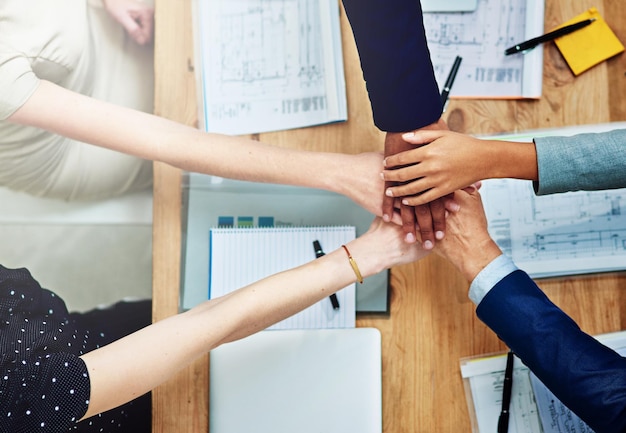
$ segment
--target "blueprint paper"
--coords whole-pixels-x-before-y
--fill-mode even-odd
[[[518,267],[535,277],[602,272],[626,269],[626,189],[588,192],[574,192],[541,196],[535,196],[531,182],[509,179],[484,181],[481,191],[489,224],[489,232],[503,252],[512,258]]]
[[[509,433],[592,433],[588,426],[558,400],[516,356],[515,358],[512,393],[510,407]],[[465,383],[469,388],[470,414],[473,418],[473,433],[491,433],[496,431],[498,419],[501,409],[503,381],[506,362],[506,354],[461,359],[461,373]],[[621,356],[626,356],[626,330],[594,337],[602,343],[618,352]]]
[[[626,270],[626,189],[618,189],[586,192],[582,191],[536,196],[531,182],[511,179],[491,179],[483,182],[481,192],[491,235],[503,252],[512,258],[517,266],[535,278]],[[548,136],[569,136],[582,133],[598,133],[626,127],[626,122],[607,123],[528,131],[516,134],[481,137],[508,141],[531,142],[533,137]]]
[[[461,56],[463,60],[451,92],[451,97],[486,98],[539,98],[541,94],[543,66],[543,53],[541,45],[525,54],[505,56],[505,49],[518,43],[543,34],[544,10],[544,0],[479,0],[475,11],[459,13],[432,13],[424,14],[424,23],[429,47],[437,81],[442,88],[456,56]]]
[[[346,120],[347,110],[339,21],[339,7],[335,0],[213,0],[196,2],[196,53],[200,70],[200,96],[201,118],[205,131],[232,134],[246,134],[288,129]]]
[[[502,393],[506,360],[506,355],[491,356],[493,357],[473,359],[462,362],[461,369],[462,377],[469,383],[474,411],[474,419],[477,428],[476,432],[484,433],[497,431],[498,418],[502,408]],[[530,372],[516,356],[513,371],[512,393],[510,407],[509,433],[535,433],[541,431],[541,427],[537,405],[534,399],[530,379]]]
[[[543,433],[559,433],[563,432],[574,433],[593,433],[592,429],[555,397],[535,375],[531,373],[531,382],[533,390],[539,409],[539,413],[543,428]],[[608,334],[597,337],[602,343],[613,349],[622,356],[626,356],[626,333],[622,332],[620,333]]]

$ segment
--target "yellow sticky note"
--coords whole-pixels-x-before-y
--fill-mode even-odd
[[[583,28],[567,35],[555,39],[555,43],[571,69],[575,75],[578,75],[599,63],[624,51],[624,46],[619,40],[607,24],[599,13],[596,8],[590,8],[588,11],[562,24],[561,27],[588,19],[595,18],[595,21]]]

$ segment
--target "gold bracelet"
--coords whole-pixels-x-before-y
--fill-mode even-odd
[[[356,262],[351,255],[348,249],[345,245],[342,245],[342,247],[345,251],[348,257],[348,259],[353,270],[357,278],[357,281],[362,284],[363,282],[363,278]]]

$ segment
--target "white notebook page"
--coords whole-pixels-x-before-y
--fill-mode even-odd
[[[260,228],[215,228],[209,231],[209,299],[215,298],[271,275],[303,264],[316,259],[312,241],[318,240],[325,252],[333,251],[355,238],[355,226],[339,226],[335,227],[282,227]],[[355,326],[355,285],[352,284],[336,293],[340,308],[333,309],[330,300],[326,298],[303,311],[267,329],[351,328]]]

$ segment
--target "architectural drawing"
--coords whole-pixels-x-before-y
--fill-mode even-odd
[[[340,44],[333,43],[332,33],[339,34],[337,7],[331,9],[329,0],[220,0],[209,2],[199,2],[198,37],[202,75],[204,117],[206,129],[213,132],[238,133],[262,132],[270,130],[285,129],[346,119],[337,106],[337,94],[342,88],[345,99]],[[337,84],[337,73],[341,78]],[[336,15],[332,20],[332,12]]]
[[[523,69],[529,57],[522,55],[504,56],[505,49],[528,38],[527,31],[536,31],[526,27],[537,24],[528,18],[537,2],[521,0],[479,0],[476,10],[472,12],[454,13],[428,13],[424,15],[426,34],[437,81],[442,86],[449,72],[454,59],[458,55],[462,57],[463,61],[455,82],[452,95],[460,97],[522,97],[524,92],[524,74],[533,73]],[[543,7],[541,7],[541,23],[543,23]],[[541,82],[541,68],[537,79]],[[532,55],[542,55],[539,50]],[[536,34],[542,33],[542,26]]]
[[[626,189],[588,192],[576,192],[543,196],[535,196],[531,182],[505,179],[485,181],[482,192],[491,235],[505,253],[511,256],[519,266],[535,276],[584,273],[625,268],[626,258]]]

